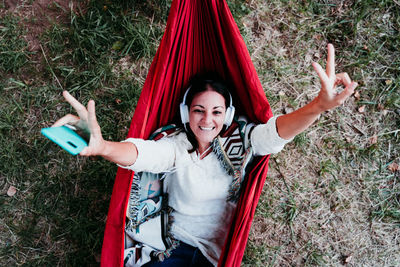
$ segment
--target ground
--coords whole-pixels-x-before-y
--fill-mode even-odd
[[[324,64],[327,42],[334,43],[337,55],[337,71],[346,72],[360,84],[355,94],[340,108],[324,113],[310,129],[296,137],[282,152],[271,157],[269,173],[256,212],[242,266],[400,266],[400,173],[399,168],[400,88],[400,6],[397,1],[353,1],[349,0],[293,1],[233,0],[228,3],[245,41],[268,99],[275,114],[287,113],[305,104],[318,94],[319,81],[310,65],[313,60]],[[99,261],[102,238],[116,167],[102,160],[71,157],[40,136],[40,130],[70,110],[61,97],[61,91],[67,89],[84,102],[91,98],[96,99],[99,117],[105,139],[122,140],[126,135],[139,94],[164,29],[170,1],[18,1],[4,0],[0,5],[0,190],[1,215],[0,228],[0,265],[5,266],[97,266]]]

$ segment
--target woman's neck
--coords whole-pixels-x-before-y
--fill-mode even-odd
[[[198,156],[199,154],[199,159],[203,159],[205,157],[210,153],[211,149],[211,143],[209,143],[209,144],[201,146],[200,143],[198,148],[197,150]]]
[[[199,142],[198,147],[198,152],[201,154],[208,150],[211,146],[211,143],[201,144]]]

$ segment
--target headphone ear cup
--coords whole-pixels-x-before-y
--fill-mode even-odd
[[[188,106],[186,104],[182,103],[180,105],[180,112],[182,124],[184,125],[189,122],[189,113]]]
[[[229,106],[231,107],[228,107],[226,111],[224,125],[226,125],[228,127],[230,126],[233,120],[235,112],[235,107],[233,106]]]

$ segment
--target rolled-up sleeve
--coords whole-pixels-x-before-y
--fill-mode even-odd
[[[265,124],[260,124],[254,127],[250,137],[252,149],[255,156],[269,155],[267,154],[277,153],[283,149],[284,145],[293,140],[293,138],[288,140],[280,137],[277,131],[276,124],[276,120],[278,116],[274,116]]]
[[[155,173],[159,173],[164,172],[174,166],[176,155],[175,147],[173,143],[166,138],[157,141],[147,140],[133,138],[129,138],[121,142],[128,142],[133,143],[136,147],[138,152],[138,156],[134,164],[129,166],[125,166],[117,165],[123,168],[132,170],[136,172],[143,172],[143,171]]]

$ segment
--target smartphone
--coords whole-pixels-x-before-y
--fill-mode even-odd
[[[54,127],[46,128],[41,129],[41,133],[52,141],[54,142],[70,153],[70,154],[75,155],[79,154],[88,144],[86,140],[69,126],[62,126],[58,127]]]

